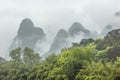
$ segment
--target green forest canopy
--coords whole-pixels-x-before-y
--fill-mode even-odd
[[[35,53],[32,49],[26,48],[23,51],[21,48],[17,48],[17,49],[11,51],[9,55],[12,58],[8,61],[7,61],[0,63],[0,80],[120,80],[120,57],[118,57],[120,53],[120,43],[119,39],[120,39],[118,36],[113,38],[113,35],[109,35],[102,39],[100,38],[95,40],[87,39],[86,40],[87,44],[76,44],[71,47],[67,49],[63,49],[59,55],[55,55],[55,54],[50,55],[44,59],[41,58],[38,53]]]

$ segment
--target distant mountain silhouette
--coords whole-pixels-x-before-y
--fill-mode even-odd
[[[92,37],[90,31],[86,29],[78,22],[74,22],[71,26],[68,31],[68,34],[71,36],[80,35],[80,33],[83,33],[84,34],[84,38]]]
[[[57,33],[51,45],[49,43],[50,47],[48,51],[48,49],[45,51],[46,50],[42,48],[45,48],[47,42],[46,42],[47,40],[46,35],[43,30],[43,29],[39,27],[35,27],[33,23],[29,18],[24,18],[26,19],[23,19],[17,32],[17,34],[15,38],[14,38],[12,43],[10,47],[10,50],[12,50],[18,47],[24,48],[27,47],[37,51],[37,52],[41,52],[40,56],[41,55],[43,57],[47,56],[53,53],[54,53],[58,54],[63,48],[67,48],[70,47],[75,40],[79,36],[83,36],[84,40],[83,39],[83,43],[88,43],[92,40],[86,40],[90,38],[94,38],[98,37],[98,36],[97,32],[92,32],[87,29],[84,27],[78,22],[74,22],[67,31],[63,29],[60,29]],[[100,35],[104,35],[108,32],[112,30],[112,27],[110,26],[108,26],[104,28]]]
[[[61,49],[67,47],[68,46],[68,42],[67,41],[68,35],[67,31],[63,30],[65,29],[60,29],[57,33],[57,35],[56,35],[52,44],[49,50],[45,55],[46,56],[47,56],[53,53],[57,53],[61,51]]]
[[[45,34],[42,28],[36,27],[34,27],[34,25],[32,21],[29,19],[27,18],[23,20],[20,24],[20,26],[17,32],[17,36],[14,38],[13,42],[10,47],[10,49],[15,49],[13,48],[19,47],[23,48],[28,47],[33,49],[35,46],[38,40],[44,39],[45,38]]]
[[[70,43],[69,40],[69,39],[73,38],[73,39],[77,36],[75,35],[79,36],[83,36],[82,33],[84,34],[84,38],[87,38],[92,37],[90,31],[84,28],[80,23],[76,22],[74,22],[69,29],[68,32],[63,29],[62,29],[58,31],[56,37],[55,37],[53,42],[51,46],[50,47],[49,51],[47,53],[46,52],[44,56],[47,56],[53,53],[59,54],[58,53],[63,49],[61,48],[65,48],[69,47],[70,44],[68,43]],[[71,43],[72,45],[72,40]]]

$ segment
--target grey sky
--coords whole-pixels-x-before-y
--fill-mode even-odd
[[[119,23],[119,21],[120,19],[115,17],[114,14],[116,11],[120,11],[120,0],[0,0],[0,41],[0,56],[6,57],[4,56],[6,56],[5,52],[7,49],[10,43],[15,36],[19,27],[19,25],[22,19],[26,18],[26,17],[31,19],[36,27],[37,26],[38,26],[43,28],[46,33],[48,33],[55,34],[58,30],[62,28],[67,30],[73,22],[77,21],[79,22],[88,29],[93,30],[100,32],[102,28],[109,24],[114,24]]]

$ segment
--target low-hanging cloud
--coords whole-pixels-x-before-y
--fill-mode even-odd
[[[51,42],[58,30],[64,28],[62,29],[68,30],[68,29],[72,23],[77,21],[81,23],[86,28],[94,31],[94,30],[99,32],[106,26],[110,24],[112,25],[115,24],[119,25],[120,18],[119,18],[114,15],[115,13],[116,12],[120,10],[120,0],[11,0],[2,0],[0,4],[0,39],[1,37],[0,44],[0,56],[1,56],[5,57],[6,55],[5,51],[6,51],[9,45],[13,38],[17,33],[17,31],[19,27],[19,25],[22,19],[26,18],[26,17],[31,19],[33,21],[34,25],[39,27],[43,28],[45,32],[51,39]]]

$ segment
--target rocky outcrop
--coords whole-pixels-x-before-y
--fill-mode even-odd
[[[110,47],[107,52],[109,60],[110,59],[111,60],[115,60],[117,56],[120,56],[120,44],[119,46],[120,42],[120,29],[116,29],[114,30],[113,30],[107,33],[107,34],[104,38],[104,39],[97,41],[96,45],[97,43],[96,49],[100,50],[104,50],[105,49],[108,47]]]
[[[29,19],[27,18],[23,20],[20,24],[20,26],[18,30],[17,35],[14,39],[12,44],[11,45],[10,49],[13,49],[19,47],[23,48],[28,47],[34,49],[35,46],[38,40],[41,40],[45,38],[45,34],[42,28],[36,27],[34,27],[34,25],[32,21]]]
[[[85,46],[89,44],[94,42],[95,40],[91,38],[87,39],[82,39],[80,43],[80,46]]]
[[[120,44],[119,46],[120,42],[120,29],[116,29],[114,30],[113,30],[106,35],[108,36],[105,36],[104,43],[105,41],[107,45],[111,46],[113,47],[109,49],[107,53],[108,54],[108,58],[112,60],[115,60],[117,56],[118,58],[120,55]]]
[[[108,33],[106,37],[105,38],[105,39],[108,38],[115,40],[120,40],[120,29],[116,29],[114,30],[113,30],[109,32]]]
[[[83,39],[79,42],[81,43],[72,43],[74,47],[75,46],[85,46],[89,44],[94,42],[95,40],[91,38],[87,39]]]

